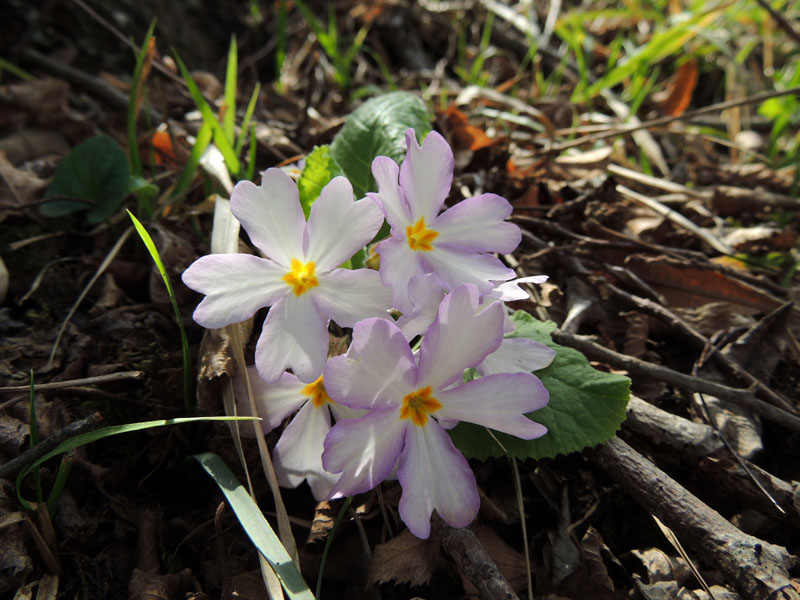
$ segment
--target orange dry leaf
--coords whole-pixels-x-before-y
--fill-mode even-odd
[[[497,142],[488,137],[484,131],[478,127],[469,124],[466,115],[454,106],[450,106],[445,113],[445,124],[451,135],[454,144],[457,150],[470,150],[474,151],[491,146]]]
[[[156,164],[163,165],[169,165],[173,166],[177,164],[176,156],[171,137],[167,130],[159,130],[154,133],[151,140],[155,153],[155,158]]]
[[[692,59],[682,64],[679,68],[675,76],[668,85],[666,99],[661,103],[663,112],[667,115],[674,116],[678,116],[682,114],[690,104],[692,95],[698,80],[698,69],[696,60]]]

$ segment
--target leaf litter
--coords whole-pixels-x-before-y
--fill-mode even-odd
[[[524,242],[512,258],[520,275],[546,273],[552,278],[539,294],[517,306],[629,357],[753,393],[791,416],[797,412],[798,325],[796,156],[784,138],[770,136],[770,122],[750,117],[762,145],[736,155],[724,144],[729,123],[691,114],[721,99],[723,71],[698,60],[706,49],[678,28],[675,39],[693,49],[692,56],[659,55],[661,72],[648,79],[631,66],[621,96],[587,102],[574,93],[582,65],[553,59],[546,46],[533,56],[519,22],[495,3],[377,5],[365,14],[357,5],[335,11],[341,35],[351,40],[368,25],[364,49],[355,55],[350,90],[419,89],[434,123],[456,148],[457,168],[450,202],[489,191],[511,199]],[[2,85],[0,253],[9,272],[7,296],[0,310],[0,388],[24,385],[32,368],[37,384],[142,370],[144,377],[45,390],[38,398],[53,411],[37,410],[44,436],[99,409],[109,424],[183,416],[180,343],[167,299],[145,252],[130,241],[74,314],[50,369],[45,364],[59,325],[123,230],[116,219],[89,228],[81,214],[45,219],[37,211],[62,156],[99,132],[124,149],[124,114],[97,87],[73,76],[76,70],[94,82],[108,66],[119,80],[131,72],[130,56],[122,45],[103,59],[72,51],[74,71],[57,71],[57,56],[39,34],[48,23],[67,47],[76,45],[48,8],[14,36],[14,56],[34,77]],[[98,443],[79,451],[55,516],[55,538],[63,572],[52,575],[28,528],[11,517],[1,531],[0,588],[21,598],[38,597],[261,597],[265,594],[257,557],[229,510],[215,512],[222,498],[184,458],[212,449],[230,465],[239,464],[225,427],[185,429],[142,433],[135,439]],[[534,598],[708,598],[644,507],[659,490],[632,491],[613,451],[600,460],[590,452],[521,462],[523,511],[517,506],[508,464],[498,447],[497,457],[474,465],[483,500],[474,537],[520,598],[527,594],[526,566],[534,572]],[[753,417],[720,399],[660,379],[658,370],[630,375],[636,396],[618,436],[646,458],[645,467],[662,470],[764,548],[762,590],[735,572],[754,568],[754,554],[715,555],[688,529],[679,510],[660,515],[707,581],[713,598],[764,598],[778,589],[788,598],[799,597],[788,555],[799,553],[796,438],[779,418]],[[397,515],[397,484],[386,484],[355,502],[334,537],[323,589],[325,598],[491,598],[435,537],[421,542],[403,529]],[[322,151],[360,100],[337,85],[331,61],[310,39],[302,15],[291,10],[280,87],[264,86],[254,118],[258,170],[305,155],[320,163],[305,192],[313,197],[331,171]],[[187,159],[187,147],[200,128],[181,85],[158,70],[147,77],[138,144],[142,164],[164,198]],[[206,248],[210,225],[206,197],[220,190],[212,180],[194,176],[182,204],[170,207],[152,230],[172,278]],[[202,375],[199,408],[202,414],[222,413],[221,392],[234,364],[226,338],[204,336],[188,319],[197,297],[180,289],[179,300]],[[283,491],[307,582],[316,581],[321,551],[340,505],[317,506],[306,488]],[[259,52],[257,26],[275,28],[272,18],[235,11],[209,29],[209,44],[223,60],[229,39],[220,24],[235,19],[249,34],[238,39],[243,89],[276,77]],[[27,393],[12,390],[1,397],[2,463],[22,454],[28,430]],[[597,41],[594,69],[613,68],[615,47],[607,42],[630,27],[631,14],[594,18],[587,30]],[[681,117],[642,136],[599,137],[560,155],[550,150],[580,137],[623,131],[632,101],[641,103],[633,118]],[[173,44],[188,63],[208,69],[200,86],[210,101],[222,95],[224,65],[180,41]],[[252,440],[242,439],[242,451],[265,516],[275,513]],[[108,32],[75,2],[64,21],[78,24],[90,46]],[[576,380],[589,364],[606,373],[605,385],[620,385],[628,370],[590,358],[586,365],[575,364]],[[484,52],[482,88],[463,78],[473,61]],[[3,516],[18,514],[13,488],[3,483]],[[156,44],[180,29],[167,15],[158,25]],[[632,35],[638,44],[660,39],[645,21]],[[525,518],[532,553],[527,565],[519,526]],[[44,63],[25,59],[25,46],[46,53]],[[153,107],[168,117],[163,128],[147,120]],[[57,462],[41,470],[48,487],[56,479]],[[495,14],[487,47],[481,40],[488,13]],[[750,95],[773,88],[763,81],[747,84]],[[747,19],[730,12],[732,27],[746,27]],[[642,174],[634,180],[621,176],[617,166]],[[156,54],[154,64],[169,73],[169,61]],[[617,186],[651,200],[644,206]],[[570,40],[566,25],[556,25],[555,34]],[[772,41],[764,34],[764,61]],[[742,60],[753,71],[754,54]],[[369,188],[369,171],[358,184]]]

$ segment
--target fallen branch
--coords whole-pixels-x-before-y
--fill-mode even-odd
[[[481,600],[519,600],[517,596],[473,531],[467,528],[453,528],[446,524],[435,512],[431,522],[434,533],[439,537],[443,549],[455,562],[461,572],[465,574],[478,591]]]
[[[681,541],[687,543],[699,557],[720,570],[746,600],[800,600],[800,594],[792,586],[787,571],[797,560],[784,548],[745,534],[650,462],[619,438],[614,439],[588,452],[589,458],[620,484],[622,488],[647,510],[672,529]]]
[[[737,404],[793,431],[800,432],[800,418],[781,409],[756,398],[751,390],[734,388],[672,370],[666,367],[645,361],[613,351],[598,344],[588,337],[570,334],[556,329],[551,335],[555,342],[578,349],[586,355],[618,368],[624,369],[633,375],[655,379],[666,382],[688,391],[708,394]]]
[[[45,439],[29,450],[0,466],[0,479],[10,478],[22,469],[50,451],[63,442],[75,436],[93,430],[103,421],[100,413],[96,412],[82,420],[71,423]]]

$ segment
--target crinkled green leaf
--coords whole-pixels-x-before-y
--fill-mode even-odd
[[[305,165],[301,173],[298,183],[301,204],[307,218],[308,217],[312,204],[318,198],[323,187],[335,177],[342,174],[342,170],[332,157],[329,145],[315,147],[306,158]]]
[[[595,446],[612,438],[623,422],[629,397],[630,380],[622,375],[607,373],[594,369],[579,351],[553,343],[549,333],[557,327],[554,323],[538,321],[524,311],[518,311],[512,317],[516,327],[515,337],[525,337],[545,344],[556,350],[557,354],[550,366],[535,373],[542,381],[550,394],[550,403],[544,408],[529,414],[530,418],[546,426],[549,432],[541,438],[526,441],[506,434],[492,432],[511,456],[522,459],[531,458],[535,459],[553,457]],[[482,459],[504,455],[503,451],[485,428],[462,422],[450,432],[455,444],[467,457]]]
[[[45,197],[61,197],[68,198],[45,203],[39,209],[43,215],[52,217],[61,216],[82,210],[88,210],[87,221],[92,225],[108,218],[118,209],[129,192],[130,175],[128,161],[124,152],[113,139],[105,135],[100,135],[89,139],[77,146],[64,157],[57,167],[51,184]]]
[[[416,130],[418,138],[423,138],[430,130],[430,116],[424,103],[420,98],[402,90],[373,98],[364,103],[349,116],[344,126],[336,135],[331,145],[330,151],[333,158],[353,185],[356,198],[362,198],[367,192],[376,190],[371,171],[371,163],[376,156],[388,156],[399,162],[405,154],[406,148],[404,134],[409,127]]]

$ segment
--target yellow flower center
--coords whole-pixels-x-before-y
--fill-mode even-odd
[[[304,263],[294,257],[291,261],[291,271],[284,275],[282,279],[290,286],[292,287],[295,295],[299,296],[314,287],[318,286],[318,282],[315,273],[315,263],[311,261]]]
[[[413,250],[433,251],[433,247],[430,243],[438,237],[439,233],[426,227],[424,215],[416,224],[407,226],[406,230],[409,247]]]
[[[334,403],[326,391],[323,382],[323,376],[321,375],[317,380],[307,385],[301,390],[301,394],[309,398],[315,408],[319,408],[328,403]]]
[[[400,417],[402,419],[410,418],[415,425],[424,426],[427,422],[429,413],[433,413],[443,407],[437,399],[431,395],[431,386],[426,387],[419,389],[409,394],[404,397]]]

